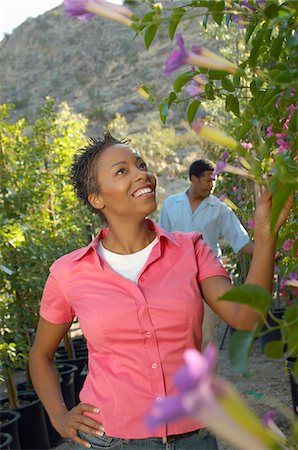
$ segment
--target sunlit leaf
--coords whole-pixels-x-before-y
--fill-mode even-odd
[[[242,304],[248,305],[265,316],[269,308],[272,298],[271,294],[264,288],[258,285],[248,284],[237,286],[231,289],[224,294],[217,300],[224,300]]]
[[[250,351],[254,338],[253,332],[247,331],[241,331],[237,330],[232,333],[230,337],[229,348],[229,358],[232,368],[238,372],[242,374],[247,376],[249,375],[248,362],[249,351]]]

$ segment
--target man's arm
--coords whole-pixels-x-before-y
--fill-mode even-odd
[[[253,242],[249,242],[249,243],[244,245],[240,250],[240,251],[242,254],[252,256],[254,249],[254,244]]]

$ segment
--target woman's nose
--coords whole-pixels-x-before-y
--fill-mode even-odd
[[[149,176],[149,172],[147,170],[145,171],[137,168],[136,178],[137,180],[139,179],[148,180]]]

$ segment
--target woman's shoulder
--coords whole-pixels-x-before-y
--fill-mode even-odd
[[[76,261],[79,261],[84,254],[86,254],[90,246],[86,246],[72,251],[69,253],[63,255],[56,260],[54,262],[51,266],[50,269],[52,270],[66,268],[71,266],[75,264]]]

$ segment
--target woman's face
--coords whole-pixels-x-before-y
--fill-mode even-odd
[[[110,146],[105,149],[96,162],[97,179],[99,190],[99,194],[90,194],[88,198],[93,207],[102,211],[108,223],[116,219],[132,217],[145,217],[151,213],[156,209],[156,200],[155,196],[156,182],[156,178],[148,169],[142,158],[133,150],[129,146],[122,144],[116,144]]]

